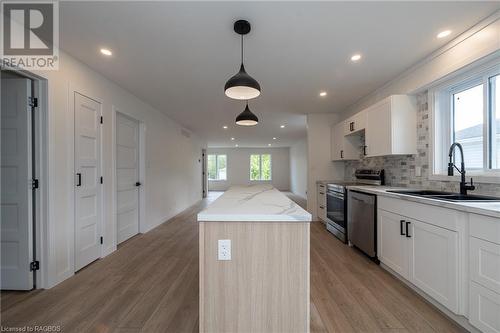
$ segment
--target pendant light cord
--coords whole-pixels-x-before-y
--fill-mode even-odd
[[[241,62],[243,65],[243,35],[241,35]]]

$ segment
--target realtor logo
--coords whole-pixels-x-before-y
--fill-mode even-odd
[[[2,15],[0,24],[2,28],[0,48],[1,47],[2,66],[13,68],[40,70],[51,70],[58,69],[59,50],[58,49],[58,39],[59,35],[58,30],[58,5],[57,1],[34,1],[30,2],[20,1],[2,1],[1,8]]]

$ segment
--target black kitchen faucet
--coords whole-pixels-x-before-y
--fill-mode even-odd
[[[454,172],[454,167],[461,174],[460,191],[460,195],[467,195],[467,190],[475,190],[475,186],[473,185],[473,181],[471,177],[470,185],[467,184],[465,178],[466,173],[464,159],[464,155],[462,145],[456,142],[450,146],[449,153],[448,176],[453,176]],[[460,171],[457,167],[453,162],[453,158],[455,147],[459,148],[461,156],[461,166]]]

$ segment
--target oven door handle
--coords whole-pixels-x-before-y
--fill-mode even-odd
[[[331,196],[336,198],[344,200],[345,196],[341,194],[337,194],[333,192],[327,192],[327,196]]]

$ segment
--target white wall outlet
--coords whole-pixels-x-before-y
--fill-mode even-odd
[[[419,166],[415,166],[415,176],[417,177],[421,177],[421,167]]]
[[[227,239],[222,239],[224,240],[218,240],[218,260],[231,260],[231,240]]]

